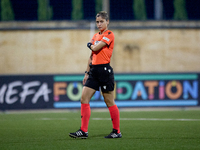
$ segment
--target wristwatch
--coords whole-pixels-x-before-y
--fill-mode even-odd
[[[87,73],[89,76],[89,72],[87,71],[84,72]]]

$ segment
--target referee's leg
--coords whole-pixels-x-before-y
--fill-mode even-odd
[[[104,100],[109,110],[112,122],[113,127],[113,131],[107,136],[104,138],[121,138],[122,136],[120,130],[120,117],[119,110],[116,104],[115,105],[114,96],[114,91],[110,91],[108,92],[103,92],[103,94]]]
[[[77,131],[73,133],[69,133],[69,136],[73,138],[80,138],[84,139],[88,138],[88,126],[91,113],[89,102],[93,95],[94,95],[95,92],[96,91],[88,87],[84,86],[82,91],[81,104],[81,128]]]
[[[84,86],[82,91],[81,102],[81,130],[85,132],[88,132],[89,119],[90,119],[91,112],[89,102],[93,95],[94,95],[95,91],[95,90],[88,87]]]
[[[103,98],[104,96],[104,101],[106,104],[108,108],[114,105],[115,105],[114,96],[114,91],[110,91],[108,92],[102,92]]]
[[[97,91],[93,89],[86,86],[84,86],[82,90],[81,103],[82,104],[89,104],[90,100],[95,93]]]

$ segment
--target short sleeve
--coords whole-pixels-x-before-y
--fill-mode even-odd
[[[114,40],[114,36],[113,32],[109,31],[109,32],[105,34],[101,40],[102,41],[106,43],[107,45],[111,45],[109,44]]]

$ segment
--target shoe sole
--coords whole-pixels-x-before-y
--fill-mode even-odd
[[[76,138],[75,139],[77,138],[86,139],[89,137],[80,137],[70,134],[68,135],[72,138]]]
[[[122,138],[122,136],[118,137],[105,137],[103,138],[111,139],[118,138]]]

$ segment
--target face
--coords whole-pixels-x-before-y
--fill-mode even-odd
[[[107,22],[105,18],[104,20],[101,16],[97,17],[96,18],[96,24],[98,29],[102,32],[107,29],[109,23],[108,19]]]

